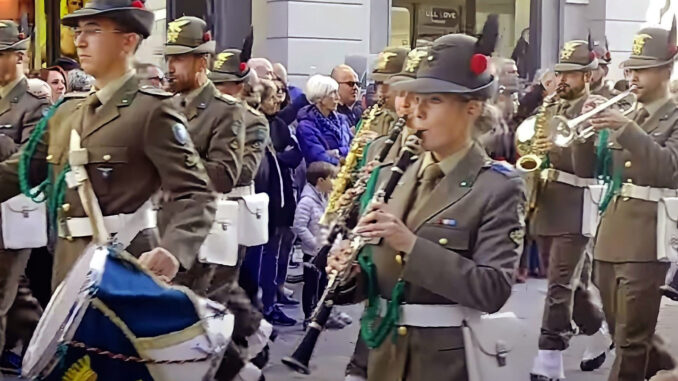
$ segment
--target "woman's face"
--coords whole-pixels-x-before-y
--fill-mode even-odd
[[[320,101],[320,105],[323,108],[327,110],[334,111],[336,110],[339,102],[339,98],[336,89],[326,96]]]
[[[52,91],[52,101],[55,102],[61,98],[66,92],[66,85],[63,75],[57,71],[50,70],[47,77],[47,81]]]
[[[265,95],[262,99],[260,108],[263,113],[269,116],[275,115],[279,111],[279,107],[280,103],[278,99],[275,91],[267,91]]]
[[[285,84],[281,81],[279,80],[275,80],[274,82],[276,86],[276,97],[280,103],[284,102],[286,97],[286,88]]]

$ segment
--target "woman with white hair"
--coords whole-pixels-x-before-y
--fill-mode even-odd
[[[301,109],[298,114],[298,125],[296,134],[304,157],[307,164],[318,161],[324,161],[335,165],[339,163],[341,158],[346,156],[349,150],[352,136],[347,118],[343,115],[336,112],[339,101],[338,92],[338,83],[329,76],[315,75],[308,80],[306,87],[306,96],[311,104]]]

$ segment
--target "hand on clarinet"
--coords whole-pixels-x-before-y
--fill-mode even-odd
[[[350,266],[356,267],[351,271],[359,271],[359,267],[355,264],[351,263],[352,259],[350,244],[349,240],[342,240],[337,247],[332,248],[329,253],[327,262],[326,271],[328,275],[340,273],[344,271]]]
[[[159,247],[144,253],[139,257],[139,263],[164,281],[168,283],[173,279],[174,279],[179,269],[179,262],[170,252],[163,248]]]
[[[397,251],[407,253],[411,252],[416,242],[417,236],[405,225],[403,221],[386,210],[386,204],[382,203],[378,203],[373,205],[370,211],[361,218],[356,228],[356,232],[362,236],[369,238],[383,238],[386,243],[392,248]]]

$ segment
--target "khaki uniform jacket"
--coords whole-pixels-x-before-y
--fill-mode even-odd
[[[5,98],[0,99],[0,160],[3,160],[10,156],[18,150],[20,145],[24,143],[29,137],[31,132],[48,108],[50,104],[47,98],[39,98],[27,91],[28,87],[27,78],[22,78]],[[1,230],[0,232],[0,249],[4,248]]]
[[[615,91],[608,86],[607,83],[603,83],[598,89],[593,89],[591,90],[591,94],[595,95],[599,95],[609,99],[616,95]]]
[[[394,111],[384,108],[375,115],[375,119],[371,121],[369,128],[371,131],[375,131],[380,136],[388,135],[393,125],[398,118],[396,113]],[[367,111],[368,116],[370,111]],[[372,107],[378,107],[376,105]]]
[[[134,212],[162,187],[172,195],[169,204],[174,204],[176,210],[159,245],[176,256],[184,268],[191,268],[201,245],[211,226],[214,216],[214,196],[208,189],[207,175],[184,128],[185,119],[173,109],[169,94],[155,89],[140,89],[138,79],[132,76],[97,112],[90,124],[85,126],[83,120],[87,107],[82,96],[68,97],[48,123],[48,131],[39,145],[30,165],[31,182],[34,186],[46,178],[49,163],[55,179],[68,162],[71,129],[77,130],[82,138],[81,146],[88,151],[89,164],[85,166],[104,215],[128,214]],[[90,239],[59,240],[56,244],[55,278],[63,278]],[[19,153],[0,164],[0,203],[20,193],[18,170]],[[65,205],[59,211],[59,221],[72,217],[86,217],[76,189],[69,189],[65,196]],[[60,258],[67,258],[66,263],[59,263]],[[62,279],[54,279],[54,285]]]
[[[540,187],[536,207],[530,227],[532,236],[557,236],[573,234],[581,234],[584,188],[578,188],[562,183],[550,181]],[[583,178],[592,178],[594,174],[592,169],[587,170],[575,171],[572,147],[564,148],[555,147],[548,155],[551,167],[565,172],[572,173]],[[564,115],[568,120],[580,115],[583,106],[588,94],[576,100],[563,114],[561,103],[550,107],[554,115]],[[550,126],[546,125],[548,135]]]
[[[478,144],[475,144],[452,172],[443,178],[422,206],[411,219],[409,227],[418,237],[412,252],[407,254],[403,266],[394,260],[398,253],[384,243],[372,247],[373,259],[377,269],[378,287],[383,298],[389,299],[393,288],[400,277],[407,282],[404,302],[415,304],[459,304],[482,311],[495,312],[501,308],[511,294],[512,278],[522,250],[525,200],[523,181],[515,171],[492,161]],[[466,380],[463,356],[463,340],[460,328],[422,328],[408,327],[406,335],[397,337],[395,344],[389,336],[380,347],[370,351],[368,373],[379,375],[378,380]],[[412,196],[416,191],[418,171],[423,159],[419,159],[405,172],[388,205],[392,213],[404,220]],[[355,302],[364,299],[363,286],[365,280],[361,275],[352,289]],[[379,183],[384,183],[390,176],[390,165],[381,166]]]
[[[46,98],[37,97],[28,91],[28,83],[26,78],[23,78],[9,93],[6,97],[0,99],[0,135],[4,135],[8,136],[17,144],[23,144],[28,138],[33,128],[43,116],[45,111],[50,106],[50,101]]]
[[[622,181],[644,186],[663,188],[678,188],[678,110],[674,101],[670,99],[640,126],[634,122],[629,123],[611,144],[613,159],[613,171],[622,170]],[[649,262],[656,261],[657,203],[634,199],[615,197],[601,217],[596,238],[594,256],[598,260],[612,262]],[[588,154],[594,149],[592,144],[581,144],[576,148],[586,150]],[[632,120],[636,115],[630,115]],[[585,161],[582,166],[588,166]]]
[[[265,116],[258,111],[250,107],[246,102],[242,101],[242,104],[245,109],[244,113],[245,131],[245,144],[242,165],[242,170],[237,182],[237,186],[243,186],[250,185],[253,181],[265,153],[265,148],[270,141],[269,134],[270,134],[268,122]]]
[[[219,193],[229,193],[237,181],[241,171],[244,148],[245,133],[244,110],[234,97],[227,95],[221,94],[212,82],[208,82],[199,93],[183,110],[188,122],[188,130],[196,150],[200,156],[214,188]]]

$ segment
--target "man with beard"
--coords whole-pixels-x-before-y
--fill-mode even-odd
[[[540,381],[564,379],[563,358],[562,352],[569,346],[569,340],[574,334],[571,321],[575,322],[583,334],[593,335],[600,329],[603,319],[602,311],[593,303],[587,290],[590,274],[586,271],[582,271],[588,238],[582,235],[582,220],[584,188],[593,183],[593,170],[578,172],[574,170],[572,149],[554,146],[549,138],[536,138],[535,147],[538,151],[546,152],[550,168],[543,170],[541,177],[548,179],[540,190],[535,211],[530,226],[532,236],[536,238],[540,253],[549,253],[548,286],[538,352],[531,374],[531,381]],[[591,71],[598,67],[591,41],[574,40],[566,43],[561,51],[559,61],[555,66],[559,102],[547,108],[546,112],[549,120],[551,115],[561,115],[571,119],[579,115],[589,94],[588,84],[591,78]],[[549,125],[544,136],[549,136]]]
[[[348,65],[343,64],[335,67],[331,72],[331,76],[339,85],[338,93],[339,97],[339,104],[336,111],[344,115],[348,118],[350,127],[355,127],[360,119],[362,113],[362,109],[357,99],[359,91],[360,85],[356,72]]]
[[[606,80],[609,70],[608,65],[612,62],[610,51],[609,53],[607,39],[605,37],[605,47],[598,40],[594,44],[594,52],[598,61],[598,68],[593,70],[592,71],[591,77],[590,94],[599,95],[609,99],[610,98],[615,95]]]

